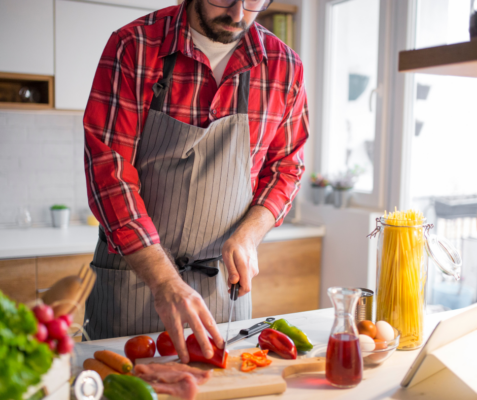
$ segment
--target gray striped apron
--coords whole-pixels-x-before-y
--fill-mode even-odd
[[[238,89],[238,113],[213,121],[206,129],[186,124],[169,116],[162,111],[169,90],[177,53],[165,57],[162,78],[153,86],[154,96],[141,137],[135,164],[141,183],[141,196],[157,230],[163,247],[169,249],[177,264],[183,279],[201,295],[217,323],[227,322],[229,318],[227,271],[221,257],[221,250],[224,243],[232,234],[248,210],[252,199],[250,168],[250,139],[248,117],[248,103],[250,71],[240,74]],[[98,276],[91,294],[86,303],[85,320],[90,320],[85,329],[92,340],[164,331],[164,326],[154,308],[154,300],[150,290],[133,272],[123,257],[117,254],[109,254],[104,232],[101,232],[91,266]],[[251,319],[251,295],[240,297],[235,305],[232,320]]]

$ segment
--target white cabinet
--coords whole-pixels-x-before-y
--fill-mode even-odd
[[[177,0],[79,0],[81,1],[108,4],[113,5],[126,6],[138,8],[144,8],[149,9],[156,10],[176,5],[178,4]]]
[[[54,43],[53,0],[0,0],[0,72],[6,72],[49,75],[54,75]]]
[[[63,0],[56,0],[55,11],[55,41],[56,45],[55,52],[56,56],[55,75],[55,108],[60,109],[69,109],[84,110],[89,96],[95,72],[103,50],[112,32],[136,19],[153,11],[153,9],[149,10],[98,4],[93,3]]]

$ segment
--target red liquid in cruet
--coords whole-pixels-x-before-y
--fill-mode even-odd
[[[341,387],[353,387],[362,381],[362,372],[363,368],[360,348],[357,336],[344,333],[338,333],[330,336],[326,356],[326,377],[331,384]]]

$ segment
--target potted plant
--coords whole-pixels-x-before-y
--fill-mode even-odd
[[[344,208],[348,206],[350,195],[353,188],[356,183],[359,176],[363,171],[359,166],[355,166],[353,169],[349,169],[344,172],[338,173],[331,181],[331,185],[333,189],[334,199],[334,206],[337,208]]]
[[[325,203],[326,194],[327,188],[330,184],[329,180],[324,177],[324,176],[320,174],[312,173],[311,178],[311,184],[313,192],[313,200],[314,204],[320,204]]]
[[[65,229],[67,228],[69,224],[70,214],[70,209],[65,205],[53,205],[51,208],[51,213],[52,217],[53,227]]]

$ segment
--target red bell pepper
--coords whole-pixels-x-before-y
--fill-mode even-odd
[[[293,341],[286,335],[280,332],[273,329],[268,328],[263,330],[258,339],[261,350],[268,350],[272,351],[276,353],[285,359],[297,359],[297,350],[295,345]]]
[[[213,340],[209,338],[213,351],[213,357],[210,359],[205,358],[203,354],[200,346],[194,333],[187,337],[186,344],[190,359],[190,362],[202,362],[214,365],[221,368],[225,368],[227,363],[228,351],[226,351],[225,357],[223,357],[224,351],[223,349],[219,349],[215,344]]]

